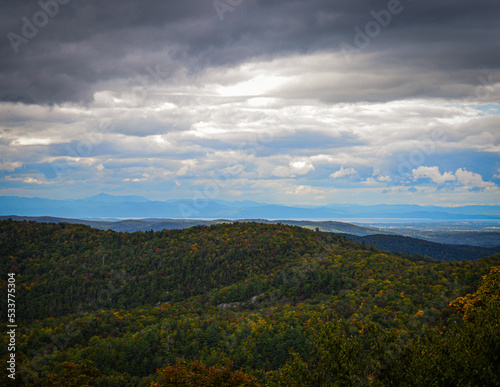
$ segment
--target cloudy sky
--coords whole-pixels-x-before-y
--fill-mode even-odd
[[[310,205],[332,203],[397,203],[451,205],[476,204],[500,204],[500,6],[499,0],[392,0],[388,1],[316,0],[109,0],[100,2],[85,0],[0,1],[0,194],[59,199],[88,197],[100,193],[141,195],[154,200],[202,198]]]

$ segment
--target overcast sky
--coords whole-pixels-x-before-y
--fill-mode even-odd
[[[88,197],[99,193],[140,195],[156,200],[201,198],[309,205],[332,203],[399,203],[444,205],[500,204],[500,1],[492,0],[337,1],[333,0],[182,0],[104,1],[73,0],[12,1],[0,0],[0,194],[59,199]]]

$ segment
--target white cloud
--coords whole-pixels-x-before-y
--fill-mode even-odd
[[[24,183],[32,184],[36,184],[40,185],[45,184],[51,184],[51,182],[42,181],[35,178],[29,177],[28,177],[23,180]]]
[[[314,166],[309,160],[299,160],[297,161],[291,161],[287,167],[283,166],[278,166],[273,170],[272,174],[277,177],[294,177],[298,175],[305,175],[316,168]]]
[[[295,161],[290,163],[290,168],[293,173],[297,175],[303,175],[315,169],[314,165],[309,161]]]
[[[121,181],[125,182],[141,182],[149,180],[150,176],[148,173],[143,173],[142,178],[126,178]]]
[[[298,195],[302,196],[315,195],[319,198],[324,198],[325,192],[326,191],[315,187],[312,187],[308,185],[300,185],[294,188],[286,192],[287,195]]]
[[[454,173],[458,181],[467,188],[484,188],[495,187],[495,184],[490,182],[485,182],[480,174],[474,173],[461,168],[460,168]]]
[[[438,184],[442,184],[448,181],[453,181],[457,179],[452,172],[445,172],[441,174],[438,166],[429,167],[425,166],[420,166],[412,171],[413,178],[416,180],[420,178],[429,178],[434,182]]]
[[[392,178],[390,176],[386,175],[379,175],[375,178],[380,182],[388,182],[392,181]]]
[[[19,162],[3,162],[5,163],[0,162],[0,170],[13,171],[17,168],[21,167],[23,163]]]
[[[19,138],[12,142],[11,145],[16,146],[37,145],[49,145],[52,143],[52,139],[35,138]]]
[[[347,176],[356,174],[357,172],[355,169],[351,168],[345,168],[342,166],[341,165],[341,169],[331,174],[330,177],[334,179],[341,178]]]
[[[51,184],[55,184],[55,182],[53,181],[47,181],[35,178],[30,176],[24,177],[17,177],[7,176],[4,178],[8,181],[19,181],[27,184],[46,185]]]
[[[479,175],[462,168],[461,152],[471,150],[479,155],[500,150],[499,115],[492,116],[464,104],[457,105],[450,114],[450,101],[412,98],[371,103],[365,99],[338,98],[331,93],[344,93],[348,89],[326,87],[336,82],[343,83],[341,63],[331,70],[329,54],[250,63],[247,67],[236,67],[231,73],[209,68],[194,79],[187,75],[172,83],[161,83],[149,90],[146,100],[137,102],[124,100],[129,88],[99,95],[86,107],[68,103],[47,108],[31,105],[0,103],[0,116],[8,125],[0,129],[0,170],[14,171],[20,165],[30,166],[19,174],[27,186],[39,188],[32,171],[40,173],[36,180],[42,181],[47,169],[45,163],[59,160],[68,170],[60,174],[63,180],[92,181],[88,186],[105,187],[124,181],[144,183],[126,185],[127,189],[140,186],[146,193],[171,189],[170,184],[188,191],[206,181],[211,172],[229,171],[229,176],[248,179],[235,188],[248,200],[256,194],[249,187],[263,179],[270,179],[272,185],[260,200],[267,201],[279,181],[291,181],[287,192],[303,192],[306,187],[326,187],[355,175],[342,190],[357,189],[349,193],[346,200],[364,201],[361,191],[401,183],[396,171],[399,154],[407,154],[408,166],[405,170],[412,171],[414,180],[427,179],[439,185],[452,181],[454,186],[485,188],[494,186]],[[457,174],[424,166],[431,156],[437,165],[445,157],[453,171],[461,167]],[[471,192],[457,200],[472,202],[486,196],[486,192]],[[309,88],[304,80],[312,63],[318,70],[311,80],[316,86]],[[112,130],[100,129],[105,121],[112,124]],[[147,180],[141,175],[144,170],[153,170]],[[229,188],[221,189],[221,197],[230,193]],[[265,133],[269,141],[260,139],[257,133]],[[169,190],[170,198],[180,194]],[[404,181],[405,187],[411,186],[412,181]],[[419,188],[419,199],[426,193]],[[54,183],[54,193],[60,181]],[[248,93],[243,86],[251,86]],[[375,77],[370,82],[379,83]]]
[[[495,184],[491,182],[485,182],[480,174],[469,171],[464,168],[457,169],[455,173],[449,172],[440,173],[439,167],[435,166],[431,167],[421,166],[412,171],[413,178],[416,180],[420,178],[428,178],[438,184],[454,181],[468,189],[479,188],[491,188],[495,187]]]

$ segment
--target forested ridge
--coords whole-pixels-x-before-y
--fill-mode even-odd
[[[15,381],[1,379],[5,385],[101,385],[105,386],[166,385],[248,386],[417,385],[500,385],[500,254],[474,261],[439,262],[423,257],[388,253],[329,234],[281,224],[239,223],[192,227],[188,229],[127,233],[97,230],[84,225],[7,221],[0,221],[1,288],[6,300],[7,273],[16,273],[16,311],[18,324],[16,349],[17,377]],[[2,335],[2,362],[6,365],[8,335]],[[2,322],[6,321],[6,303],[2,303]]]
[[[489,256],[500,253],[500,246],[489,248],[477,246],[457,245],[446,244],[431,242],[426,240],[413,238],[399,235],[389,235],[376,234],[367,236],[345,235],[345,237],[358,243],[364,243],[367,245],[372,245],[383,250],[412,253],[416,254],[425,255],[437,260],[450,262],[460,260],[474,260],[480,258]]]

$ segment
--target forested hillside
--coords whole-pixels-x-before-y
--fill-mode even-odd
[[[98,230],[83,225],[0,221],[1,289],[7,300],[8,273],[14,273],[16,280],[16,370],[16,380],[1,379],[4,385],[60,385],[146,386],[187,385],[226,386],[439,385],[499,385],[500,320],[500,256],[496,255],[475,261],[439,262],[412,256],[402,256],[357,244],[345,238],[294,226],[253,223],[223,224],[154,232],[122,233]],[[3,334],[1,344],[3,365],[7,359],[8,336]],[[2,322],[6,323],[7,305],[2,302]]]
[[[397,235],[384,235],[376,234],[367,236],[345,235],[345,237],[358,243],[363,243],[384,250],[396,252],[402,252],[414,254],[425,255],[437,260],[450,262],[460,260],[474,260],[480,258],[489,256],[500,253],[500,246],[489,248],[477,246],[473,246],[452,244],[444,244],[432,242],[426,240]]]

